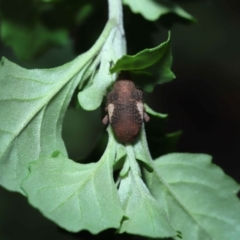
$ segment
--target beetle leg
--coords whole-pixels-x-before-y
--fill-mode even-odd
[[[144,121],[147,122],[151,119],[150,118],[146,112],[144,112],[143,118],[144,116]]]
[[[150,118],[146,112],[146,109],[144,105],[143,110],[144,112],[143,117],[145,122],[147,122],[151,119]]]
[[[107,125],[109,121],[109,119],[108,115],[104,115],[106,116],[102,119],[102,123],[105,125]]]

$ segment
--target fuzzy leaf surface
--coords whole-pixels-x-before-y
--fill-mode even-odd
[[[88,110],[94,110],[98,108],[101,104],[104,96],[106,95],[108,87],[113,83],[115,79],[115,75],[109,74],[109,69],[111,65],[111,62],[116,62],[125,52],[125,47],[122,46],[125,41],[123,37],[121,29],[115,27],[111,32],[105,42],[99,54],[99,63],[96,67],[93,72],[92,77],[88,82],[87,86],[83,90],[78,93],[78,100],[83,109]]]
[[[106,90],[109,85],[113,82],[113,79],[108,70],[109,66],[108,62],[103,62],[99,70],[95,75],[93,84],[89,87],[85,89],[78,93],[78,100],[81,105],[85,110],[89,110],[89,111],[97,109],[101,104],[102,102],[103,97],[106,93]]]
[[[112,27],[112,23],[110,21],[99,39],[89,51],[81,55],[74,60],[57,68],[47,69],[35,69],[31,70],[25,69],[3,58],[0,63],[0,161],[0,185],[10,190],[23,192],[20,186],[22,182],[26,177],[28,173],[28,164],[44,156],[49,157],[54,150],[60,150],[66,157],[67,153],[61,135],[61,131],[64,114],[74,91],[81,79],[93,58],[99,51]]]
[[[151,0],[123,0],[124,5],[128,5],[133,13],[138,13],[142,15],[146,20],[152,21],[156,21],[156,20],[164,15],[171,13],[176,15],[188,21],[192,22],[196,21],[195,18],[188,13],[184,10],[178,5],[169,1],[169,2],[162,0],[155,1]]]
[[[60,149],[66,156],[66,150],[61,137],[61,127],[63,118],[63,114],[66,109],[77,82],[76,76],[73,81],[69,81],[73,76],[70,77],[71,68],[69,63],[56,69],[28,70],[20,67],[4,58],[1,61],[1,67],[0,109],[1,113],[0,118],[0,140],[1,144],[0,151],[0,184],[10,190],[22,192],[20,186],[21,183],[28,173],[28,163],[37,159],[42,155],[50,155],[54,149]]]
[[[123,176],[120,183],[119,192],[120,200],[124,210],[127,217],[123,222],[119,230],[120,233],[126,232],[128,233],[151,237],[158,238],[172,237],[177,236],[177,233],[169,221],[165,210],[153,197],[150,193],[146,186],[141,177],[140,169],[136,160],[134,157],[135,153],[131,146],[127,146],[126,148],[128,155],[125,164],[129,165],[129,170],[127,174]]]
[[[56,156],[52,156],[48,158],[44,158],[30,164],[30,174],[24,182],[22,186],[27,193],[31,204],[39,209],[47,217],[69,231],[77,232],[86,229],[95,234],[108,228],[118,228],[123,216],[123,212],[112,175],[113,162],[115,155],[116,142],[110,136],[109,144],[107,149],[101,159],[96,163],[84,164],[80,164],[72,161],[60,153]]]
[[[203,154],[168,154],[159,158],[154,161],[157,170],[153,173],[145,172],[146,183],[151,193],[154,197],[167,211],[170,221],[176,229],[182,232],[183,239],[188,240],[211,240],[216,239],[220,240],[233,239],[240,239],[240,202],[236,194],[240,188],[239,184],[226,175],[220,168],[212,164],[210,156]]]

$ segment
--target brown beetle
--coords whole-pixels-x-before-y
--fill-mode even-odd
[[[107,105],[105,109],[108,114],[103,118],[102,122],[105,124],[110,123],[117,139],[122,143],[131,143],[135,140],[139,133],[141,129],[143,121],[149,121],[150,119],[146,112],[145,113],[145,108],[143,104],[143,94],[142,90],[136,88],[134,83],[130,80],[123,80],[121,79],[116,81],[114,85],[112,90],[107,95]]]

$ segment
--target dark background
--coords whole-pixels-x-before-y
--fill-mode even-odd
[[[156,87],[153,93],[146,96],[147,101],[152,108],[158,111],[169,114],[167,126],[167,131],[171,132],[182,129],[183,133],[177,147],[178,152],[207,153],[213,156],[213,161],[236,180],[240,182],[240,99],[240,9],[240,5],[237,1],[229,0],[188,0],[177,1],[182,7],[198,19],[198,23],[191,25],[186,25],[178,23],[172,26],[173,70],[177,77],[173,82]],[[9,192],[1,187],[0,192],[0,240],[13,240],[21,238],[38,240],[43,239],[80,239],[78,235],[69,235],[58,229],[56,225],[46,219],[36,210],[29,206],[26,199],[18,194]],[[79,156],[85,157],[95,144],[100,135],[103,128],[101,124],[102,112],[98,110],[92,113],[78,112],[72,109],[67,114],[63,132],[70,154],[73,158]],[[0,54],[25,67],[50,67],[60,65],[74,58],[76,54],[89,48],[93,42],[87,42],[88,36],[97,36],[106,21],[106,4],[97,18],[100,27],[90,31],[91,27],[82,27],[79,31],[84,31],[84,36],[79,37],[78,29],[64,48],[53,48],[33,62],[25,62],[16,58],[10,48],[0,45]],[[146,23],[146,27],[151,31],[150,37],[152,41],[150,43],[142,30],[146,21],[140,16],[134,16],[130,22],[128,8],[125,8],[126,21],[125,25],[129,54],[147,47],[152,47],[167,39],[167,30],[156,24]],[[76,131],[77,124],[88,126]],[[71,139],[80,139],[79,135],[83,139],[80,143]],[[79,45],[79,41],[87,44]],[[97,125],[95,119],[100,119]],[[75,118],[74,123],[71,118]],[[93,23],[96,23],[96,17]],[[135,26],[134,30],[131,25]],[[86,238],[90,238],[89,234]]]

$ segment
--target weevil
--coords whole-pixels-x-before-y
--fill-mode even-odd
[[[105,110],[106,110],[107,114],[102,121],[105,125],[106,124],[110,123],[118,141],[122,143],[130,143],[134,142],[138,135],[141,129],[143,121],[148,122],[150,118],[145,111],[145,108],[143,104],[143,91],[136,88],[134,83],[130,80],[120,79],[115,82],[112,90],[107,95],[107,102]]]

